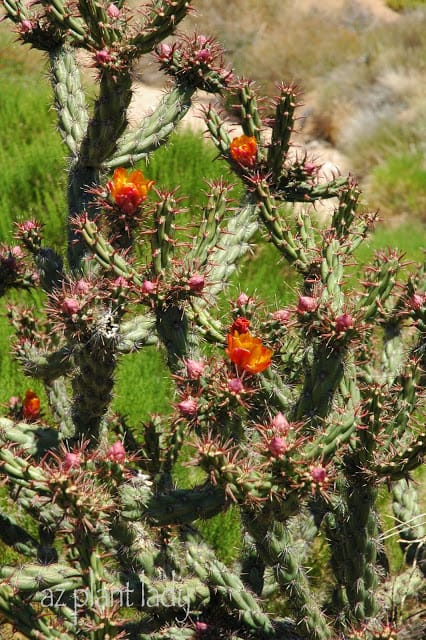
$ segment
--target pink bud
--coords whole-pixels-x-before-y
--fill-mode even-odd
[[[156,284],[153,282],[145,279],[142,285],[142,292],[145,294],[150,294],[155,292],[156,288]]]
[[[116,288],[120,288],[125,289],[123,288],[128,288],[129,284],[126,278],[120,276],[116,278],[113,283]]]
[[[408,303],[408,305],[414,310],[419,310],[423,305],[425,301],[426,297],[420,294],[414,294],[409,298]]]
[[[205,281],[204,276],[200,275],[194,275],[190,277],[188,281],[188,285],[191,291],[199,293],[202,291],[205,285]]]
[[[122,442],[118,440],[108,449],[106,453],[106,457],[111,461],[120,464],[124,463],[126,456],[126,452]]]
[[[349,329],[353,326],[354,322],[352,316],[346,313],[345,313],[340,316],[336,318],[335,325],[335,331],[339,333],[345,331]]]
[[[198,634],[202,634],[206,631],[207,631],[209,627],[207,623],[199,621],[196,621],[194,627],[195,625],[195,630]]]
[[[187,398],[178,403],[177,406],[182,415],[189,416],[196,415],[198,408],[197,401],[192,398]]]
[[[287,435],[290,429],[290,425],[284,415],[279,411],[271,421],[271,426],[278,435],[283,436]]]
[[[27,19],[25,19],[21,21],[20,28],[20,32],[24,34],[29,33],[32,31],[34,27],[33,23],[29,20]]]
[[[290,314],[290,310],[286,309],[281,309],[274,312],[272,314],[272,318],[282,324],[286,324],[290,318],[291,312]]]
[[[160,58],[165,60],[171,57],[173,50],[171,46],[163,43],[159,46],[158,50],[158,54]]]
[[[231,393],[240,394],[244,389],[243,383],[240,378],[232,378],[228,380],[228,389]]]
[[[74,453],[67,451],[65,454],[64,459],[62,463],[62,468],[64,471],[68,471],[73,468],[77,468],[80,467],[81,462],[79,453]]]
[[[201,62],[208,62],[212,59],[212,55],[210,51],[211,50],[204,48],[206,49],[200,49],[195,55],[196,59]]]
[[[270,452],[273,457],[277,458],[285,453],[288,449],[288,445],[285,439],[279,436],[275,436],[268,442],[268,447]]]
[[[311,312],[315,311],[318,305],[317,300],[310,296],[300,296],[298,301],[297,312],[302,313]]]
[[[91,285],[87,280],[83,279],[79,279],[76,283],[76,291],[80,294],[84,294],[82,295],[89,293],[91,289]]]
[[[61,308],[64,314],[71,316],[77,314],[80,309],[80,305],[78,300],[75,298],[65,298],[62,303]]]
[[[13,410],[18,407],[22,404],[22,402],[20,398],[16,396],[13,396],[9,398],[9,409],[12,410]]]
[[[31,220],[27,220],[25,221],[19,225],[22,230],[22,231],[27,232],[34,231],[32,230],[37,230],[39,226],[35,221]]]
[[[203,373],[205,368],[205,364],[201,361],[196,361],[191,359],[185,360],[185,363],[188,377],[193,380],[199,379]]]
[[[13,257],[18,259],[23,257],[23,253],[22,248],[18,245],[17,245],[10,248],[10,252]]]
[[[311,477],[314,482],[319,484],[323,484],[325,481],[327,477],[326,469],[323,466],[319,465],[320,466],[315,466],[311,467],[310,472]]]
[[[103,49],[104,50],[97,51],[95,55],[95,59],[97,64],[102,65],[110,63],[112,59],[111,55],[107,50]]]
[[[320,167],[314,163],[312,162],[305,162],[303,166],[303,168],[306,174],[311,175],[312,175],[318,172]]]
[[[118,7],[114,4],[112,3],[107,7],[106,12],[109,18],[113,19],[111,20],[117,19],[120,15],[120,11]]]
[[[243,292],[241,293],[240,293],[237,299],[237,305],[240,307],[246,306],[249,302],[250,299],[248,295]]]
[[[207,43],[208,42],[208,38],[204,35],[201,34],[197,36],[197,43],[200,47],[204,47]]]

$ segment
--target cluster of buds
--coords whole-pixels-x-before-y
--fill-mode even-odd
[[[19,245],[13,246],[8,246],[2,245],[0,248],[0,290],[6,289],[13,286],[23,285],[25,280],[25,268],[22,260],[24,256],[22,249]]]
[[[214,39],[198,34],[194,34],[190,36],[183,36],[181,40],[172,44],[161,44],[157,50],[157,56],[161,69],[181,82],[185,82],[189,84],[212,93],[219,92],[230,84],[233,78],[232,72],[224,66],[223,49]]]

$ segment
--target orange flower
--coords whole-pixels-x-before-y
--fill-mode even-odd
[[[228,334],[227,338],[228,342],[228,347],[226,352],[230,359],[241,369],[250,373],[259,373],[263,371],[270,365],[273,352],[262,344],[261,340],[253,336],[248,332],[244,333],[233,332]]]
[[[114,172],[113,179],[107,183],[107,187],[116,205],[120,208],[123,213],[131,215],[134,214],[143,201],[147,198],[148,193],[155,182],[145,178],[140,170],[136,170],[130,173],[125,168],[117,168]]]
[[[257,156],[257,142],[255,136],[249,136],[243,135],[233,139],[230,145],[230,155],[234,161],[245,167],[253,167],[256,162]]]
[[[25,398],[23,404],[23,417],[28,420],[35,420],[39,417],[40,413],[40,400],[36,394],[36,393],[31,390],[27,390],[25,394]]]

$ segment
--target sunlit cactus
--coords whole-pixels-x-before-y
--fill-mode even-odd
[[[68,151],[67,255],[45,246],[43,228],[35,219],[17,223],[15,246],[0,246],[0,293],[37,287],[45,293],[42,313],[10,303],[8,314],[16,333],[14,355],[28,376],[44,384],[49,406],[44,408],[30,381],[25,396],[8,399],[7,415],[0,419],[0,474],[13,500],[1,502],[0,539],[19,554],[19,562],[0,566],[0,611],[22,636],[39,640],[83,638],[144,640],[155,639],[397,640],[398,623],[390,593],[401,608],[405,597],[423,589],[425,533],[411,474],[425,459],[426,433],[421,420],[426,382],[426,263],[407,276],[403,256],[392,250],[378,254],[355,289],[347,282],[356,249],[372,229],[376,216],[359,205],[360,190],[351,177],[320,178],[319,165],[305,153],[290,149],[300,100],[296,86],[279,84],[276,98],[266,103],[251,82],[236,78],[224,61],[222,49],[213,39],[199,34],[170,37],[191,9],[190,1],[154,0],[138,8],[96,0],[21,2],[2,0],[5,14],[24,43],[47,53],[59,133]],[[230,186],[223,179],[210,184],[197,227],[176,231],[183,204],[176,192],[146,178],[143,164],[166,141],[187,112],[196,89],[223,95],[238,115],[242,133],[233,135],[224,115],[211,105],[204,112],[206,128],[217,151],[243,186],[242,202],[230,202]],[[153,343],[161,348],[175,387],[167,416],[154,415],[135,433],[112,409],[118,360]],[[292,304],[267,310],[259,299],[240,291],[225,315],[215,310],[241,260],[258,239],[260,230],[299,279]],[[128,124],[133,64],[150,53],[171,80],[157,108],[131,129]],[[231,567],[221,562],[202,536],[200,523],[233,507],[238,514],[241,530],[241,553]],[[397,531],[407,562],[407,573],[390,574],[377,498],[380,487],[391,490]],[[97,72],[97,94],[90,109],[77,64],[82,49]],[[184,455],[201,479],[190,489],[177,485],[174,471]],[[322,560],[328,588],[319,588],[309,571],[320,540],[328,548]],[[326,223],[317,225],[309,205],[333,197],[335,208]],[[136,236],[144,252],[136,251]]]

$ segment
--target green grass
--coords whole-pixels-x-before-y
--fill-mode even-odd
[[[386,2],[387,6],[395,11],[401,12],[402,11],[413,9],[426,6],[426,0],[387,0]]]

